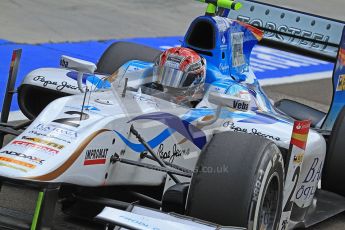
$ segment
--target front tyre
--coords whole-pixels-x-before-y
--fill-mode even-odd
[[[202,152],[198,161],[191,183],[187,200],[187,214],[191,216],[209,221],[225,226],[233,226],[242,227],[250,229],[276,229],[279,223],[282,209],[284,170],[282,155],[276,145],[267,139],[247,134],[230,132],[216,134],[207,146]]]

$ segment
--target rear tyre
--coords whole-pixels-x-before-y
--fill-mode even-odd
[[[162,52],[160,50],[151,48],[147,46],[142,45],[128,42],[116,42],[107,48],[107,49],[102,55],[97,65],[97,72],[107,74],[111,74],[118,70],[121,66],[129,61],[133,60],[137,60],[150,62],[154,62],[155,58]]]
[[[225,226],[236,226],[251,229],[276,229],[279,223],[282,207],[284,171],[282,155],[276,145],[272,142],[264,138],[242,133],[224,132],[215,135],[208,145],[202,152],[197,164],[191,183],[187,200],[187,214],[191,216],[219,224]]]
[[[329,143],[327,152],[321,181],[323,189],[336,193],[340,195],[345,196],[345,185],[344,181],[345,175],[345,118],[345,106],[339,114],[335,122],[329,139]]]

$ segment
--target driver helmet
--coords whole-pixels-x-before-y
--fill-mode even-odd
[[[164,92],[168,94],[173,102],[177,104],[187,104],[193,102],[197,102],[201,100],[204,94],[204,87],[206,72],[206,61],[207,60],[191,49],[180,47],[171,48],[162,53],[155,62],[154,69],[154,82],[162,86]]]

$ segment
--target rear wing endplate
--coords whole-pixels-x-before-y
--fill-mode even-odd
[[[241,0],[243,7],[237,11],[230,11],[228,17],[232,19],[244,22],[252,25],[264,31],[264,36],[261,44],[275,48],[305,55],[335,63],[333,74],[333,100],[326,118],[323,123],[322,128],[326,130],[332,130],[335,120],[345,103],[345,22],[294,10],[259,2],[254,0]]]

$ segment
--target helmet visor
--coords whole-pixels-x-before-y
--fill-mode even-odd
[[[191,86],[194,82],[198,78],[195,73],[191,72],[187,73],[175,68],[170,67],[166,66],[155,66],[154,69],[153,74],[154,72],[153,80],[160,84],[164,86],[175,88],[180,88],[187,87]]]

